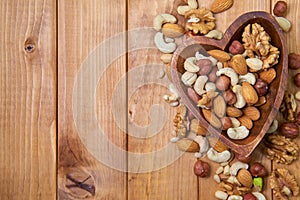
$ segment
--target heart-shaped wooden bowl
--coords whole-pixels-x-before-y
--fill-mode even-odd
[[[219,40],[212,39],[202,36],[193,36],[187,37],[174,53],[171,63],[171,70],[172,80],[180,95],[183,101],[188,108],[200,122],[210,133],[216,136],[232,150],[237,153],[246,156],[250,155],[255,148],[263,138],[271,124],[275,118],[282,100],[287,82],[288,68],[286,41],[283,33],[281,29],[273,16],[265,12],[251,12],[242,15],[231,25],[225,33],[223,39]],[[254,122],[254,125],[248,137],[242,140],[231,140],[224,131],[217,130],[206,121],[197,105],[188,97],[187,91],[188,87],[184,85],[181,81],[182,70],[184,62],[186,58],[194,56],[196,51],[198,51],[207,56],[206,50],[217,49],[228,51],[229,46],[233,40],[237,40],[241,41],[242,34],[244,30],[245,26],[253,23],[258,23],[262,25],[271,38],[271,43],[280,50],[280,55],[279,62],[274,67],[277,72],[277,76],[273,82],[269,86],[269,91],[266,97],[267,101],[264,105],[259,107],[261,112],[261,116],[259,120]]]

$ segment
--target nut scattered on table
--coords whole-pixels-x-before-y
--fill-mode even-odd
[[[284,17],[286,15],[287,11],[287,3],[284,1],[278,1],[274,6],[273,11],[274,15],[281,17]]]
[[[295,179],[295,176],[291,174],[290,173],[287,169],[281,168],[279,169],[275,169],[272,173],[270,177],[270,183],[271,189],[272,189],[275,196],[279,199],[285,200],[286,199],[291,196],[298,196],[299,192],[299,187]]]
[[[208,163],[200,160],[199,159],[195,162],[194,167],[194,173],[195,175],[203,178],[208,176],[210,171],[210,167]]]
[[[286,122],[282,124],[281,125],[279,131],[281,132],[279,133],[288,138],[297,138],[299,135],[299,128],[297,124],[292,122]]]
[[[299,146],[289,138],[287,138],[278,134],[272,134],[266,136],[263,142],[265,146],[265,154],[266,152],[268,158],[275,161],[275,162],[285,164],[290,164],[298,158],[299,150]]]
[[[295,70],[300,68],[300,54],[292,53],[291,52],[288,56],[288,63],[289,69]]]

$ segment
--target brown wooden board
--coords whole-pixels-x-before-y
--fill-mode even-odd
[[[58,8],[58,78],[58,143],[59,147],[58,162],[58,199],[75,199],[87,197],[98,199],[126,199],[127,193],[126,187],[127,179],[126,173],[116,170],[111,166],[101,160],[102,156],[116,162],[121,169],[126,169],[126,154],[117,155],[112,148],[116,146],[126,150],[126,136],[114,123],[112,112],[112,96],[114,88],[125,73],[126,67],[126,60],[123,54],[109,62],[108,61],[117,51],[125,52],[125,36],[119,38],[120,43],[107,45],[103,47],[102,43],[109,42],[110,38],[124,31],[126,22],[126,5],[124,0],[103,1],[81,0],[65,0],[59,1]],[[68,186],[74,184],[68,176],[80,182],[89,177],[85,183],[90,186],[91,190],[85,190],[79,187]],[[99,138],[100,134],[98,127],[102,128],[104,136],[113,142],[110,146],[102,144]],[[126,108],[126,102],[121,102],[120,108]],[[123,113],[122,119],[127,119]]]
[[[35,1],[13,1],[1,1],[0,6],[2,16],[0,22],[1,28],[0,35],[0,39],[2,46],[0,61],[0,93],[1,97],[0,114],[0,178],[1,182],[0,187],[0,199],[55,199],[56,195],[56,79],[56,54],[57,50],[56,37],[56,2],[39,0]]]

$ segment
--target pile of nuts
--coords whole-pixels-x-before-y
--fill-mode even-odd
[[[214,180],[218,183],[219,189],[215,193],[215,197],[220,200],[233,199],[242,199],[246,200],[259,199],[266,199],[262,193],[263,187],[263,178],[267,176],[267,170],[263,165],[259,163],[255,163],[249,164],[237,161],[230,165],[228,162],[220,164],[216,171],[214,176]]]
[[[273,67],[278,63],[279,53],[278,49],[270,44],[271,38],[264,30],[261,25],[256,23],[247,25],[243,34],[243,44],[237,40],[233,41],[229,48],[229,53],[216,49],[208,51],[209,57],[196,52],[195,56],[187,58],[184,63],[184,72],[181,77],[182,82],[188,87],[188,95],[200,108],[205,119],[216,129],[226,131],[229,138],[237,140],[244,139],[248,136],[253,126],[253,122],[260,118],[260,113],[259,106],[263,105],[266,101],[265,95],[267,94],[269,85],[276,77],[276,71]],[[259,42],[253,45],[253,41]],[[264,45],[256,45],[259,43]]]
[[[205,119],[216,129],[226,131],[229,138],[238,140],[245,139],[249,135],[255,121],[259,120],[261,115],[259,107],[265,103],[270,83],[276,78],[276,68],[280,54],[278,48],[272,45],[270,37],[261,24],[255,23],[246,26],[240,40],[233,40],[226,52],[218,49],[208,51],[209,56],[196,52],[194,56],[186,59],[182,68],[182,81],[188,88],[188,95],[193,102],[198,105]],[[252,162],[251,155],[247,157],[233,153],[219,140],[210,134],[182,103],[173,84],[169,84],[171,95],[165,95],[164,100],[177,109],[173,122],[174,126],[172,142],[177,144],[178,150],[195,153],[196,160],[194,167],[194,174],[202,178],[210,175],[210,164],[199,159],[206,154],[208,159],[220,165],[213,177],[220,187],[215,193],[216,199],[233,200],[238,199],[251,200],[262,200],[266,199],[262,192],[264,183],[263,178],[268,175],[266,168],[258,162]],[[154,38],[155,45],[162,53],[161,60],[166,66],[166,74],[171,82],[170,67],[170,62],[180,40],[188,32],[194,35],[201,35],[219,40],[223,38],[223,33],[217,30],[213,14],[222,12],[230,8],[233,4],[233,0],[214,0],[210,8],[199,7],[197,0],[186,0],[185,3],[179,5],[176,12],[185,18],[185,23],[178,23],[177,18],[173,15],[166,13],[156,16],[153,22],[154,28],[157,32]],[[298,158],[299,146],[293,140],[299,136],[300,112],[296,114],[297,107],[296,100],[300,101],[300,90],[294,95],[286,92],[281,108],[286,122],[280,124],[276,119],[269,129],[264,140],[265,152],[268,158],[279,163],[289,164]],[[276,169],[270,173],[270,185],[273,190],[274,195],[280,199],[286,199],[290,196],[298,196],[299,188],[294,176],[285,169]],[[285,18],[287,11],[287,3],[283,1],[277,1],[273,10],[276,19],[283,31],[288,32],[292,24]],[[300,55],[293,53],[289,53],[289,69],[294,70],[300,69]],[[294,84],[300,88],[300,72],[294,76]]]

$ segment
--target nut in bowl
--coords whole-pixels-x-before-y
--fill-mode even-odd
[[[177,49],[174,53],[171,63],[171,69],[172,79],[184,103],[206,129],[212,134],[216,136],[231,149],[237,153],[245,156],[250,155],[262,139],[276,116],[282,100],[287,82],[288,64],[286,42],[282,31],[273,16],[264,12],[250,12],[239,17],[228,29],[221,40],[216,40],[202,36],[195,36],[191,34]],[[229,50],[237,48],[230,45],[242,43],[245,50],[243,54],[232,54]],[[205,73],[198,73],[202,66],[198,63],[206,63],[205,68],[208,62],[214,66],[209,69],[217,68],[217,70],[205,70]],[[223,118],[226,117],[235,118],[230,128],[222,128],[225,124]],[[188,93],[192,88],[199,96],[200,101],[191,100]],[[233,111],[238,111],[241,115],[234,117],[228,115],[228,106]],[[210,79],[211,73],[215,73],[218,78]],[[200,62],[201,59],[206,59],[206,62]]]

